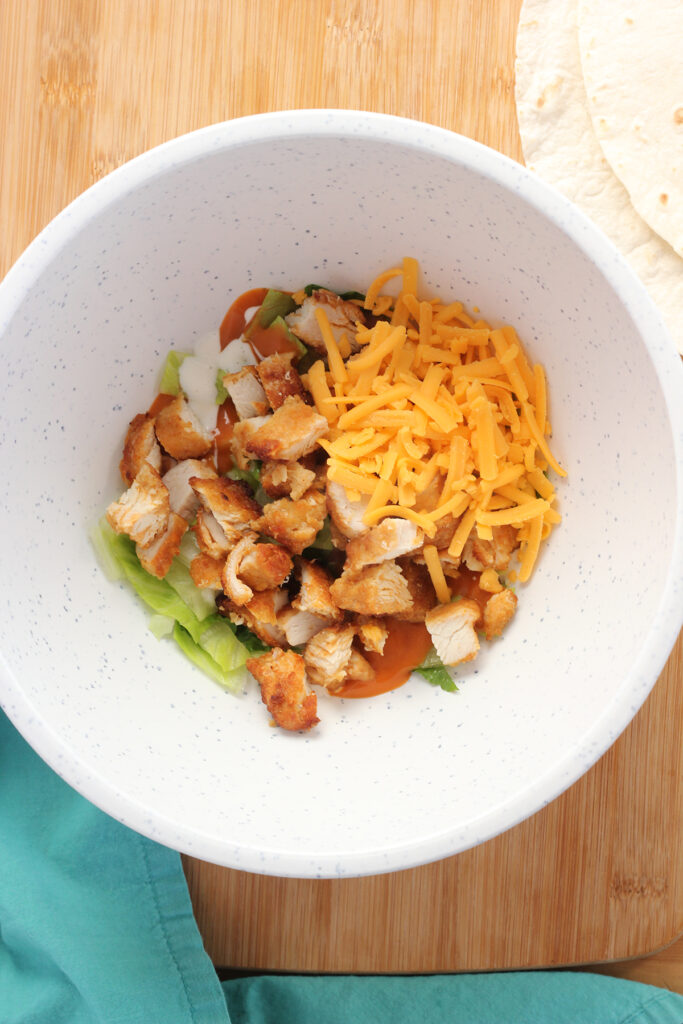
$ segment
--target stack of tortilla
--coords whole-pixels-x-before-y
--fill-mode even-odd
[[[526,165],[561,190],[598,224],[630,262],[650,293],[679,351],[683,352],[683,1],[669,0],[524,0],[517,34],[516,95],[519,126]]]

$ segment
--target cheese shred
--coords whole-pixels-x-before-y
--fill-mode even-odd
[[[418,525],[431,540],[440,522],[450,516],[456,523],[446,552],[427,542],[422,553],[439,601],[444,604],[451,596],[440,558],[459,559],[472,532],[483,542],[495,542],[495,528],[516,529],[520,569],[514,573],[521,582],[529,580],[543,543],[561,519],[554,506],[556,493],[547,471],[566,476],[549,445],[548,392],[544,367],[529,360],[513,327],[491,328],[483,319],[474,320],[460,303],[418,297],[419,266],[414,259],[405,258],[400,265],[380,273],[367,289],[364,307],[377,318],[372,326],[357,325],[356,354],[345,357],[322,310],[315,312],[327,353],[327,370],[320,360],[309,369],[308,382],[315,405],[334,427],[326,443],[329,477],[345,487],[349,496],[365,495],[369,499],[363,520],[369,527],[387,516],[407,519]],[[398,297],[381,294],[390,281]],[[435,495],[427,504],[425,494]]]

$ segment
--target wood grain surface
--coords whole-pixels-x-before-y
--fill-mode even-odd
[[[169,138],[210,123],[255,112],[296,107],[362,108],[422,119],[453,129],[521,159],[514,107],[514,46],[519,0],[137,0],[3,0],[0,4],[0,275],[4,273],[39,230],[78,193],[122,162]],[[317,971],[452,971],[587,963],[639,956],[669,944],[683,929],[681,730],[683,715],[681,639],[649,700],[617,743],[581,781],[531,820],[476,849],[423,868],[374,878],[318,882],[264,878],[183,859],[200,930],[215,964],[239,968]],[[645,960],[600,968],[683,990],[683,943]]]

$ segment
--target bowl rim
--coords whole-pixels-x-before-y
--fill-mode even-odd
[[[361,110],[313,108],[250,115],[209,125],[168,140],[128,161],[85,190],[49,222],[19,257],[0,284],[0,335],[4,334],[27,293],[56,256],[90,220],[136,189],[177,167],[187,166],[209,154],[274,139],[299,139],[331,135],[378,141],[429,152],[473,170],[516,195],[560,229],[590,259],[602,256],[601,271],[624,305],[646,345],[665,400],[676,456],[676,520],[672,555],[662,595],[649,634],[620,689],[598,719],[559,762],[503,806],[494,807],[471,823],[382,848],[339,853],[254,848],[186,828],[136,801],[74,753],[26,696],[0,650],[0,706],[43,760],[72,787],[105,812],[136,831],[170,847],[211,862],[252,872],[290,877],[362,876],[409,868],[454,855],[508,830],[548,804],[582,776],[607,750],[639,710],[658,678],[683,623],[683,406],[680,400],[683,369],[673,344],[647,291],[613,243],[566,197],[527,168],[495,150],[442,127],[417,120]]]

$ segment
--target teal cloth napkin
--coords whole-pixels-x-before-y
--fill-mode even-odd
[[[372,1024],[614,1024],[683,1024],[683,997],[664,990],[602,976],[573,972],[533,972],[415,977],[259,976],[220,982],[203,947],[193,914],[179,856],[120,825],[77,794],[42,762],[0,711],[0,1024]]]

